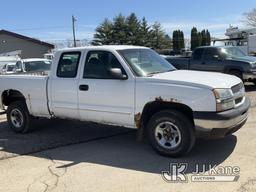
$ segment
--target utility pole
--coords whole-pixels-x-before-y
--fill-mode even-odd
[[[75,28],[75,23],[77,20],[74,16],[73,14],[72,17],[72,23],[73,35],[74,47],[76,47],[76,41]]]

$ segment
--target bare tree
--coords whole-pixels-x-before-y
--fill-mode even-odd
[[[251,11],[244,13],[245,19],[245,23],[246,21],[247,25],[254,27],[256,27],[256,8],[252,9]]]

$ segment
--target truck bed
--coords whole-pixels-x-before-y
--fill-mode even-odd
[[[189,69],[190,57],[176,57],[178,56],[174,57],[176,56],[172,57],[174,56],[168,56],[170,57],[166,57],[166,60],[174,66],[175,68],[180,69]]]
[[[0,75],[0,88],[1,86],[0,94],[2,95],[4,91],[13,90],[20,91],[18,92],[23,93],[23,95],[26,99],[26,104],[27,102],[28,109],[32,115],[44,117],[48,117],[49,115],[48,108],[47,95],[47,88],[48,76],[43,74],[38,74],[32,73],[34,74],[20,74],[4,75]],[[2,102],[1,104],[1,108],[3,109]]]

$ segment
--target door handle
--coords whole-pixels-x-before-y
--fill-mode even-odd
[[[88,91],[89,90],[89,86],[87,85],[80,85],[79,88],[80,91]]]

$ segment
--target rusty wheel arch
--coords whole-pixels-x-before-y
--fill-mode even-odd
[[[26,104],[25,100],[26,101],[25,97],[20,91],[11,89],[9,90],[7,90],[3,91],[2,95],[1,96],[2,104],[6,106],[7,106],[11,105],[9,104],[15,101],[24,101]]]
[[[142,113],[137,113],[134,118],[136,126],[139,129],[147,126],[147,124],[151,117],[156,113],[163,110],[167,110],[169,109],[176,110],[183,113],[185,115],[190,119],[193,124],[194,124],[193,111],[190,107],[181,103],[176,102],[176,100],[165,101],[159,98],[154,101],[147,103],[144,107]]]

